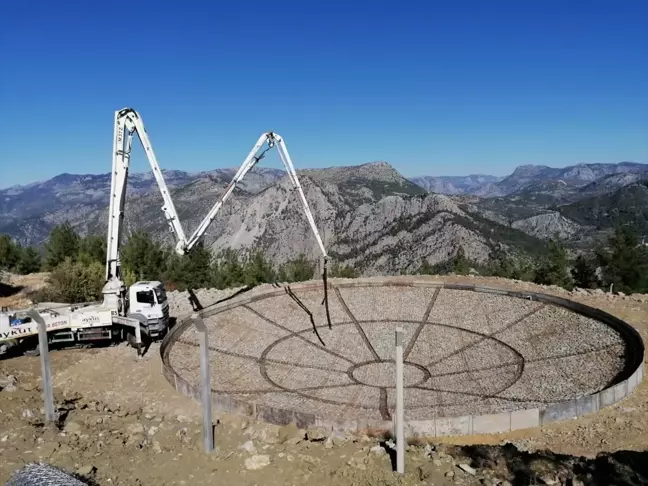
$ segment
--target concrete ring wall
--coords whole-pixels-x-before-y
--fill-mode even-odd
[[[478,285],[454,284],[409,277],[373,277],[348,280],[329,280],[329,288],[341,288],[391,286],[429,287],[497,294],[543,302],[563,307],[587,317],[595,319],[611,327],[621,335],[626,345],[625,366],[613,381],[613,385],[597,393],[566,401],[554,403],[540,408],[526,409],[487,415],[472,415],[421,420],[410,420],[405,423],[405,432],[408,437],[434,437],[508,432],[514,430],[542,426],[558,421],[565,420],[596,412],[617,402],[630,395],[642,380],[645,348],[641,336],[632,326],[620,319],[599,309],[556,296],[534,292],[509,290]],[[218,411],[246,416],[256,420],[282,425],[294,422],[300,428],[318,426],[333,430],[384,436],[392,434],[392,421],[362,420],[340,422],[328,417],[321,417],[298,411],[275,408],[261,404],[243,402],[222,394],[212,393],[212,405]],[[199,402],[201,398],[200,388],[190,384],[176,372],[170,364],[169,357],[173,344],[193,322],[188,318],[176,324],[163,340],[161,347],[162,367],[165,378],[178,392]],[[242,295],[198,313],[199,317],[209,317],[245,304],[271,297],[285,294],[285,289],[281,288],[249,295]],[[304,291],[322,289],[323,283],[308,282],[290,285],[293,291]]]

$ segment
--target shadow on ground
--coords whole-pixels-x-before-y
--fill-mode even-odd
[[[16,286],[1,282],[0,283],[0,297],[10,297],[17,294],[22,290],[25,288],[22,286]]]
[[[537,484],[550,484],[552,480],[565,485],[608,486],[641,486],[648,485],[648,451],[620,451],[612,453],[601,453],[596,458],[590,459],[583,457],[555,454],[549,451],[527,452],[518,450],[514,445],[509,444],[502,446],[455,446],[447,448],[447,452],[454,457],[463,457],[470,460],[472,467],[493,470],[499,477],[506,478],[514,486],[525,486]]]

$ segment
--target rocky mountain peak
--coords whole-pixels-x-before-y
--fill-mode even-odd
[[[384,161],[366,163],[355,166],[345,166],[333,167],[322,169],[303,169],[298,172],[304,174],[315,180],[336,183],[343,183],[350,180],[357,179],[369,179],[386,182],[407,183],[408,181],[391,165]]]
[[[526,178],[535,176],[541,174],[546,171],[551,169],[549,166],[543,165],[526,164],[524,165],[517,166],[513,172],[509,177],[512,178]]]

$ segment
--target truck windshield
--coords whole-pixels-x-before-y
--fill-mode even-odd
[[[158,303],[160,304],[164,303],[167,299],[166,293],[165,292],[163,288],[158,288],[155,289],[155,291]]]

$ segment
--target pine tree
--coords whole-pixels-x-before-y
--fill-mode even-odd
[[[179,256],[174,254],[169,257],[166,271],[164,275],[165,280],[180,290],[184,290],[188,288],[194,289],[211,287],[213,279],[212,268],[212,254],[210,249],[204,247],[204,243],[201,241],[196,245],[185,255]]]
[[[281,282],[297,282],[310,280],[313,278],[315,271],[315,265],[307,260],[306,256],[304,254],[300,254],[297,258],[289,261],[279,267],[279,271],[277,279]]]
[[[231,249],[224,249],[218,256],[212,266],[212,281],[214,286],[220,289],[236,287],[244,285],[245,281],[244,274],[244,268],[240,261],[238,252]]]
[[[72,261],[76,261],[78,255],[79,245],[79,237],[70,224],[67,222],[53,228],[45,245],[45,257],[44,262],[47,270],[51,270],[68,258]]]
[[[86,265],[80,262],[75,262],[70,258],[66,258],[63,262],[59,263],[49,276],[48,280],[50,295],[52,299],[68,303],[76,303],[94,301],[100,299],[104,281],[104,265],[97,262]]]
[[[560,238],[556,236],[549,240],[548,245],[548,255],[540,261],[536,270],[535,281],[537,283],[547,285],[555,285],[567,288],[571,288],[573,284],[571,277],[568,271],[569,265],[567,251],[564,244]]]
[[[493,276],[508,278],[513,278],[513,276],[516,272],[516,267],[513,261],[508,256],[501,245],[497,245],[491,252],[490,259],[487,269],[487,273]]]
[[[201,241],[186,255],[180,257],[184,264],[184,267],[187,274],[187,284],[192,288],[204,288],[211,287],[212,275],[211,268],[213,257],[211,250],[205,247],[203,242]]]
[[[452,272],[456,274],[462,275],[466,275],[470,270],[470,261],[466,258],[464,248],[460,245],[455,256],[452,261]]]
[[[423,259],[423,263],[415,273],[416,274],[426,275],[430,275],[434,274],[435,269],[434,268],[428,261],[427,259]]]
[[[103,264],[106,262],[106,238],[98,235],[91,235],[79,240],[79,250],[78,261],[88,265],[93,262],[97,262]]]
[[[270,263],[266,260],[262,250],[256,250],[249,255],[244,268],[244,281],[247,286],[255,286],[264,283],[269,283],[275,281],[275,273]]]
[[[593,263],[583,255],[579,255],[576,259],[573,267],[571,270],[571,274],[574,281],[574,285],[578,287],[587,289],[590,288],[596,288],[598,285],[598,279],[596,275],[596,269]]]
[[[348,265],[341,265],[337,262],[333,264],[328,273],[328,276],[332,278],[357,278],[358,275],[354,268]]]
[[[527,281],[534,281],[536,277],[536,269],[533,261],[525,260],[519,260],[513,264],[512,268],[512,272],[509,278],[518,280]]]
[[[148,233],[141,231],[133,233],[122,246],[120,254],[120,259],[124,272],[129,272],[138,280],[159,280],[162,276],[165,270],[167,258],[165,252],[160,244],[154,241]],[[92,248],[96,256],[100,256],[98,249],[92,244]]]
[[[603,268],[603,275],[606,286],[613,284],[616,290],[627,292],[648,292],[648,248],[640,243],[637,233],[632,228],[621,227],[616,229],[614,234],[610,237],[608,245],[611,249],[607,251],[598,249],[597,256],[599,263]]]
[[[22,249],[19,260],[17,265],[17,269],[19,273],[24,274],[34,273],[40,271],[41,267],[41,256],[33,247],[27,247]]]
[[[13,242],[9,235],[0,235],[0,269],[10,271],[14,270],[20,258],[20,250],[17,244]]]

